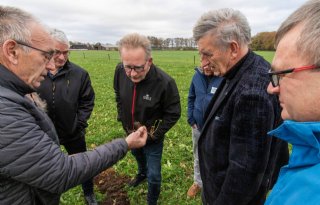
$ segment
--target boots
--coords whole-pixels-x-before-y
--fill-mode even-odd
[[[157,201],[159,197],[160,193],[160,190],[161,184],[156,184],[148,183],[148,190],[147,199],[148,205],[157,205]]]

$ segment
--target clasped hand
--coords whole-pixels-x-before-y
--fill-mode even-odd
[[[133,149],[142,147],[146,144],[147,136],[147,130],[145,126],[142,126],[137,129],[137,130],[133,132],[129,135],[126,137],[126,141],[128,145],[128,149]]]

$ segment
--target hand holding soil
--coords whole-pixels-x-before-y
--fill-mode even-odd
[[[133,149],[142,147],[146,144],[147,134],[147,130],[145,126],[140,126],[136,131],[131,133],[131,134],[127,136],[126,140],[129,149]]]

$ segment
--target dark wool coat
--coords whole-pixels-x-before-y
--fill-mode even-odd
[[[269,95],[266,90],[270,81],[267,74],[270,66],[263,58],[249,51],[249,53],[226,74],[223,81],[209,105],[207,110],[205,123],[201,134],[198,146],[199,150],[199,159],[201,176],[203,183],[203,194],[206,203],[212,205],[256,205],[263,204],[266,195],[269,189],[273,184],[274,177],[278,176],[279,168],[287,162],[288,158],[288,150],[287,143],[275,138],[267,136],[267,132],[276,127],[280,120],[280,108],[278,100],[275,95]]]

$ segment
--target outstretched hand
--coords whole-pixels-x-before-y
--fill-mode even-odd
[[[147,130],[145,126],[142,126],[139,128],[134,132],[127,136],[125,140],[126,140],[129,149],[133,149],[142,147],[146,144],[147,136]]]

